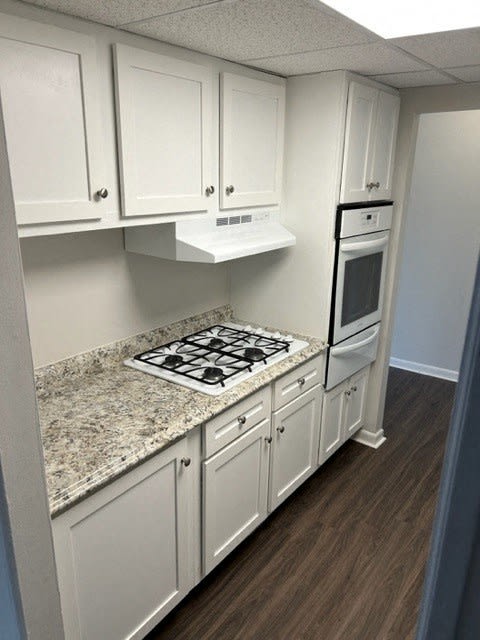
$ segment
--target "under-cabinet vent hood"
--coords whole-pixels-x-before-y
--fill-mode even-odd
[[[210,263],[217,263],[294,245],[296,241],[295,236],[279,223],[279,213],[265,212],[244,212],[240,214],[204,219],[129,228],[125,229],[125,246],[128,251],[174,260]]]

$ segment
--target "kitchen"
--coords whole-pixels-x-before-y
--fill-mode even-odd
[[[8,39],[12,34],[26,33],[24,39],[34,38],[51,45],[53,37],[59,38],[59,47],[68,47],[85,57],[81,72],[87,76],[92,64],[98,67],[85,86],[90,100],[87,111],[88,117],[95,123],[95,110],[99,112],[92,134],[88,136],[88,160],[79,154],[83,162],[62,167],[58,161],[65,153],[41,161],[41,153],[54,141],[46,135],[33,150],[29,149],[30,165],[23,161],[17,165],[25,172],[17,178],[17,183],[26,190],[32,186],[28,180],[38,180],[31,192],[35,196],[44,186],[42,179],[50,177],[49,187],[56,197],[57,207],[36,202],[35,208],[25,203],[17,207],[17,218],[24,216],[20,228],[22,255],[24,264],[26,293],[33,354],[36,367],[63,360],[162,326],[172,325],[185,319],[207,313],[213,309],[224,308],[211,324],[231,321],[225,306],[231,303],[237,319],[243,319],[253,327],[273,327],[272,336],[278,331],[280,340],[294,334],[316,337],[316,352],[310,351],[305,362],[286,360],[271,367],[280,367],[275,374],[265,371],[263,385],[274,383],[282,373],[286,378],[294,372],[294,379],[307,394],[313,389],[312,398],[304,398],[312,417],[310,448],[318,452],[318,440],[327,430],[320,431],[319,406],[326,397],[317,385],[324,374],[325,356],[323,341],[328,342],[334,259],[337,244],[334,240],[336,206],[339,201],[339,191],[343,160],[343,140],[347,110],[347,94],[349,82],[370,89],[370,104],[376,104],[380,95],[396,96],[397,92],[388,85],[340,71],[327,72],[311,76],[293,77],[286,82],[280,77],[252,70],[250,66],[260,66],[254,60],[268,57],[272,52],[265,49],[254,55],[250,53],[243,55],[247,67],[166,45],[144,37],[90,23],[15,2],[2,2],[1,8],[6,17],[3,37]],[[192,159],[176,150],[172,155],[172,165],[155,163],[155,172],[145,172],[143,186],[147,195],[132,193],[132,184],[128,182],[134,172],[130,163],[134,155],[129,149],[128,119],[132,117],[132,102],[121,91],[129,91],[128,68],[165,63],[165,57],[183,73],[195,71],[202,65],[211,71],[198,80],[206,90],[194,95],[202,101],[202,133],[208,147],[204,148],[198,143]],[[228,124],[228,116],[237,108],[235,121],[245,126],[241,131],[231,127],[231,136],[237,135],[238,154],[230,156],[230,166],[241,166],[245,148],[241,143],[255,144],[259,134],[256,123],[271,123],[272,119],[265,116],[272,104],[281,104],[286,83],[285,143],[280,145],[281,127],[270,127],[268,141],[274,141],[276,150],[284,150],[285,161],[282,194],[278,193],[278,180],[262,202],[265,190],[257,187],[257,193],[243,193],[228,176],[228,153],[233,152],[224,133],[220,140],[219,73],[226,80],[222,109],[222,122]],[[383,284],[385,304],[376,360],[369,373],[366,401],[360,413],[362,429],[357,437],[370,446],[379,446],[383,441],[382,414],[385,389],[391,297],[395,282],[394,269],[388,268]],[[418,104],[413,104],[400,121],[397,152],[398,183],[392,194],[397,206],[393,217],[389,252],[391,264],[395,264],[396,254],[401,227],[402,199],[406,193],[405,183],[409,179],[401,172],[408,172],[407,156],[411,153],[410,142],[412,119]],[[453,83],[447,90],[436,87],[418,90],[419,101],[435,100],[439,110],[448,110],[449,103],[460,109],[478,106],[478,87],[474,84],[454,84],[447,70],[443,77]],[[232,106],[227,100],[228,82],[240,81],[240,88],[267,82],[274,90],[274,101],[263,100],[254,118],[247,109],[244,119],[238,108],[254,108],[245,101]],[[157,199],[152,211],[135,209],[149,205],[148,189],[165,175],[168,185],[178,191],[177,176],[193,180],[195,195],[184,196],[177,205],[178,217],[172,214],[172,202],[165,197]],[[176,253],[177,261],[162,259],[175,257],[172,252],[191,251],[187,259],[200,252],[211,261],[215,260],[215,251],[229,243],[219,234],[231,232],[240,236],[233,236],[236,249],[244,242],[245,257],[221,264],[183,262],[181,254]],[[55,116],[65,121],[62,137],[54,140],[61,147],[66,144],[69,149],[82,149],[81,131],[82,115],[66,101]],[[279,242],[289,244],[292,233],[296,238],[296,246],[248,257],[250,234],[242,232],[251,224],[264,237],[274,231],[280,237]],[[6,117],[18,118],[21,125],[17,130],[19,141],[10,153],[20,153],[22,144],[48,131],[22,130],[30,124],[34,129],[35,119],[26,117],[33,104],[25,102],[14,113],[6,111]],[[144,126],[141,151],[144,158],[155,158],[155,137],[149,134],[156,115],[144,103],[136,106],[142,114],[138,126]],[[98,195],[83,206],[81,216],[87,220],[78,222],[79,213],[58,205],[59,197],[70,202],[78,198],[78,184],[85,184],[85,172],[93,183],[87,188]],[[159,106],[174,123],[177,114],[161,101],[161,96],[147,85],[144,72],[139,74],[136,96],[148,95],[156,100],[156,114]],[[341,414],[337,404],[337,422],[331,421],[333,428],[329,454],[339,447],[346,436]],[[84,445],[78,440],[63,470],[82,473],[79,455]],[[130,472],[118,478],[118,482],[126,483],[131,473],[147,473],[146,465],[153,464],[154,457],[138,467],[132,459],[125,460],[125,468],[133,468]],[[216,419],[210,408],[201,413],[202,406],[211,408],[210,402],[217,402],[217,414],[222,401],[221,394],[216,400],[200,402],[198,424]],[[247,173],[246,178],[252,180],[261,174],[262,163],[275,158],[275,171],[284,161],[276,154],[267,158],[258,154],[255,166],[260,167],[253,177]],[[197,576],[189,577],[186,584],[196,581],[208,559],[197,560],[206,550],[195,549],[196,564],[193,571]],[[188,450],[178,459],[190,459],[191,478],[200,474],[198,456],[190,456]],[[156,378],[144,375],[133,379],[150,394]],[[307,366],[316,355],[319,371],[307,371],[305,376],[296,373],[295,366]],[[356,195],[351,201],[375,199],[379,187],[370,186],[363,197]],[[189,83],[177,93],[184,98],[185,112],[181,112],[180,119],[188,115]],[[372,36],[358,28],[359,47],[369,47]],[[279,397],[272,416],[296,399],[294,389],[293,396],[284,400]],[[185,145],[164,129],[157,134],[167,139],[169,145]],[[101,490],[76,505],[80,509],[88,509],[89,500],[99,500]],[[346,377],[339,398],[358,384]],[[85,34],[96,40],[97,56],[92,56]],[[267,406],[269,400],[264,398],[260,411],[264,421],[272,408]],[[68,176],[58,183],[50,176],[63,169]],[[332,15],[322,11],[321,18],[328,16],[328,32],[334,33]],[[99,580],[93,573],[86,578],[84,596],[88,600],[89,580]],[[136,15],[118,18],[116,24],[124,24],[138,19]],[[69,579],[67,562],[63,563],[64,575],[59,577],[65,586]],[[40,211],[42,224],[32,224],[33,210]],[[112,435],[116,452],[123,448],[114,429]],[[15,21],[17,17],[37,22],[35,28]],[[426,63],[426,74],[438,78],[430,63]],[[172,423],[173,437],[177,437],[175,416],[168,416]],[[60,524],[62,515],[60,511],[53,520],[54,528]],[[368,183],[385,183],[384,179],[371,176]],[[212,221],[228,218],[229,224],[212,225]],[[207,217],[208,229],[199,233],[197,225],[205,223]],[[129,227],[124,237],[129,253],[123,250],[123,227]],[[73,192],[55,193],[58,184]],[[105,162],[104,174],[97,163],[103,155]],[[133,356],[147,350],[142,347],[127,354]],[[227,390],[222,408],[228,410],[227,396],[232,398]],[[349,42],[353,43],[354,26],[350,25]],[[192,450],[201,446],[192,435]],[[171,604],[179,602],[185,593],[185,588]],[[63,512],[65,518],[74,513],[73,507]],[[132,447],[127,454],[138,455],[138,448]],[[315,471],[317,458],[305,474]],[[223,241],[217,244],[208,239],[211,235]],[[198,529],[194,535],[197,546],[201,537]],[[408,54],[398,52],[403,65]],[[195,214],[200,206],[207,214],[202,216]],[[112,71],[112,58],[116,60],[116,76]],[[186,335],[203,328],[199,326],[182,334]],[[421,71],[404,70],[399,73],[425,73]],[[92,78],[99,76],[98,86],[93,86]],[[56,31],[69,30],[68,38]],[[322,167],[322,180],[318,179],[318,167]],[[161,612],[151,623],[157,622],[165,613]],[[234,417],[246,417],[235,409]],[[264,179],[271,179],[273,174],[265,172]],[[75,183],[73,178],[79,176],[84,182]],[[91,537],[87,535],[83,542],[88,546]],[[326,45],[333,48],[336,42],[326,41]],[[158,257],[151,257],[152,244]],[[387,153],[393,154],[393,148],[387,144]],[[147,458],[154,452],[152,448],[144,454]],[[102,488],[112,491],[113,483]],[[234,8],[240,3],[224,3]],[[97,616],[90,624],[100,624]],[[126,81],[121,89],[122,72]],[[26,76],[34,87],[33,76]],[[197,514],[196,523],[198,528],[201,517]],[[52,459],[55,464],[62,464],[60,459]],[[378,57],[378,50],[373,50],[373,57]],[[46,69],[51,62],[46,55]],[[181,173],[186,166],[190,174]],[[19,60],[20,52],[16,51],[15,59]],[[72,484],[83,478],[74,477]],[[418,67],[409,57],[409,64]],[[304,376],[307,383],[298,383]],[[32,197],[27,191],[25,201]],[[123,471],[117,465],[115,473]],[[60,554],[56,545],[57,562]],[[199,236],[204,244],[198,246]],[[56,476],[63,476],[60,468]],[[159,544],[152,538],[151,545]],[[105,459],[107,467],[112,460]],[[193,509],[202,509],[198,503]],[[149,346],[157,347],[162,341]],[[135,435],[141,440],[142,432]],[[377,198],[386,199],[384,193]],[[302,287],[293,285],[301,281]],[[258,423],[254,417],[252,427]],[[99,477],[99,490],[103,480]],[[58,87],[63,87],[60,77]],[[262,437],[272,437],[267,432]],[[277,206],[281,195],[281,207]],[[69,622],[76,616],[74,611]],[[112,44],[116,45],[113,55]],[[220,181],[214,177],[220,174]]]

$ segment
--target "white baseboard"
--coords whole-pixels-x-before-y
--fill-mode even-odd
[[[372,432],[364,429],[360,429],[352,438],[352,440],[369,447],[376,449],[378,449],[386,440],[383,429],[377,432]]]
[[[390,360],[390,366],[396,368],[407,370],[421,374],[456,382],[458,381],[458,371],[446,369],[414,362],[391,357]]]

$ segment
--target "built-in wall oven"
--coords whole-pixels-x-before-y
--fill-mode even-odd
[[[337,211],[335,264],[329,338],[329,349],[326,378],[326,388],[331,389],[354,373],[375,360],[376,356],[382,311],[388,251],[389,233],[392,217],[392,201],[377,202],[339,205]]]

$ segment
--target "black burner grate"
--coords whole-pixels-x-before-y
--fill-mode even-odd
[[[206,329],[135,356],[136,360],[211,386],[219,385],[224,386],[228,379],[244,371],[251,372],[253,365],[266,364],[268,360],[281,353],[288,353],[290,345],[288,341],[222,325],[215,325]],[[215,368],[215,375],[211,372]]]

